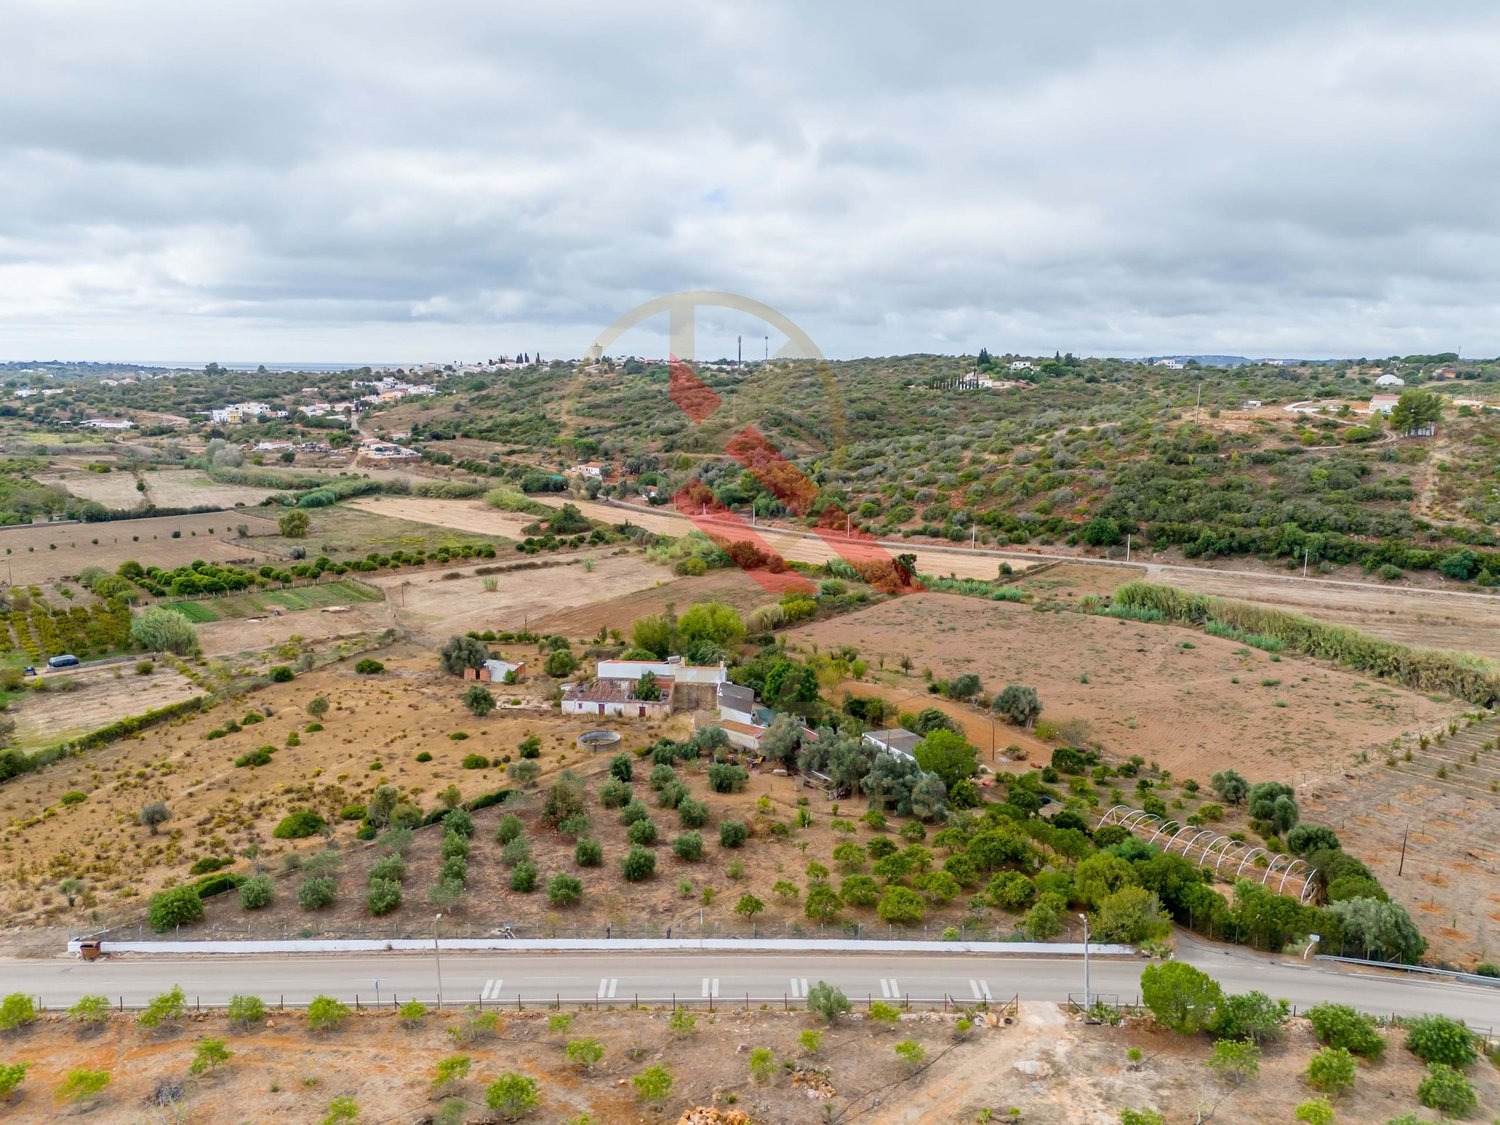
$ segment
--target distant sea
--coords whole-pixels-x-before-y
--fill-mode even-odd
[[[363,367],[378,368],[388,368],[420,366],[423,361],[415,361],[406,363],[394,362],[259,362],[220,362],[220,366],[233,371],[254,371],[263,365],[268,371],[279,372],[299,371],[319,373],[359,369]],[[139,366],[150,367],[195,370],[201,371],[209,362],[164,361],[160,362],[143,362]]]

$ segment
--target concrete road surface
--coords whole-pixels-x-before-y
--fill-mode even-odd
[[[380,1000],[417,998],[433,1004],[440,984],[445,1005],[517,1000],[609,1001],[620,1004],[715,997],[724,1002],[800,1001],[809,986],[825,979],[854,999],[894,997],[967,1003],[988,999],[1061,1001],[1084,992],[1081,958],[1022,958],[971,954],[727,953],[686,951],[612,954],[444,953],[439,960],[428,954],[400,953],[249,957],[117,957],[89,963],[71,958],[39,961],[0,960],[0,992],[22,990],[38,996],[47,1007],[63,1007],[92,992],[135,1006],[176,984],[205,1005],[222,1006],[233,993],[248,993],[298,1006],[321,992],[364,1003]],[[1447,1014],[1481,1028],[1500,1026],[1500,990],[1387,972],[1353,972],[1323,963],[1261,958],[1203,947],[1185,949],[1179,956],[1209,972],[1230,992],[1259,989],[1302,1008],[1324,1001],[1342,1002],[1383,1015]],[[1092,958],[1090,965],[1092,991],[1134,1002],[1144,960]]]

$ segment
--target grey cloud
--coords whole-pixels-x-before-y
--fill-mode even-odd
[[[618,312],[661,291],[731,288],[784,309],[834,355],[989,348],[1125,354],[1188,350],[1376,354],[1444,341],[1495,354],[1500,153],[1500,18],[1475,1],[1424,11],[1394,3],[1266,4],[1235,10],[1185,0],[1033,6],[755,3],[371,4],[351,8],[283,3],[60,5],[37,1],[7,6],[0,27],[13,57],[0,137],[0,338],[12,356],[403,359],[527,350],[576,355]],[[726,321],[703,338],[733,340]]]

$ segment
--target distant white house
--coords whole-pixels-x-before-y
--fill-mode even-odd
[[[1154,361],[1153,366],[1171,370],[1181,370],[1185,367],[1181,361],[1169,358],[1162,358]]]
[[[923,737],[904,728],[893,728],[885,730],[867,732],[862,736],[862,741],[884,752],[901,759],[915,761],[914,750]]]
[[[1247,399],[1242,404],[1242,409],[1256,409],[1260,408],[1262,404],[1261,400],[1255,399]]]
[[[1033,364],[1027,360],[1011,360],[1008,365],[1010,371],[1025,371],[1033,369]]]
[[[513,675],[516,680],[523,675],[526,665],[523,661],[514,662],[492,658],[487,660],[478,668],[465,668],[465,678],[482,682],[505,683],[508,677]]]
[[[586,479],[603,480],[603,465],[599,462],[592,461],[585,463],[581,463],[575,466],[575,472]]]
[[[1375,385],[1380,386],[1405,386],[1404,379],[1392,374],[1386,373],[1378,377],[1375,381]]]
[[[92,418],[79,423],[83,427],[104,430],[119,431],[126,430],[134,427],[134,423],[125,419]]]
[[[1392,394],[1376,394],[1369,401],[1369,411],[1372,415],[1376,413],[1391,414],[1399,401],[1399,396]]]

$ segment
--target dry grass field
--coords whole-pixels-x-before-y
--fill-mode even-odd
[[[370,582],[383,589],[405,624],[417,634],[440,641],[450,635],[474,630],[522,631],[551,614],[579,608],[672,581],[670,569],[646,562],[639,553],[616,548],[605,548],[593,553],[572,554],[567,565],[550,565],[557,557],[550,558],[536,569],[510,571],[488,576],[476,576],[469,565],[449,571],[432,569],[371,575]],[[486,581],[494,581],[495,590],[485,590]],[[445,578],[445,574],[460,573],[458,578]]]
[[[254,507],[276,490],[214,482],[197,470],[154,469],[140,475],[148,488],[144,494],[136,490],[136,477],[129,472],[93,473],[85,470],[59,473],[42,478],[43,483],[59,485],[74,495],[98,502],[112,509],[132,509],[145,502],[168,508],[188,508],[211,505],[229,509],[237,506]]]
[[[1361,751],[1415,727],[1439,724],[1463,709],[1457,702],[1437,703],[1421,695],[1292,656],[1276,660],[1264,652],[1189,630],[950,595],[919,593],[788,632],[788,643],[824,649],[849,644],[874,664],[882,654],[889,670],[905,655],[913,661],[913,675],[898,682],[912,695],[924,693],[923,669],[943,678],[976,672],[992,694],[1012,682],[1036,687],[1043,703],[1043,718],[1056,723],[1080,719],[1109,754],[1121,759],[1137,754],[1181,776],[1202,780],[1230,763],[1252,780],[1277,779],[1291,782],[1338,770]]]
[[[136,675],[134,660],[98,667],[77,669],[65,676],[49,675],[45,682],[54,686],[65,679],[77,689],[62,690],[55,686],[47,692],[26,692],[7,712],[16,720],[17,744],[26,749],[52,745],[103,726],[127,715],[137,714],[198,695],[200,689],[170,666],[158,662],[149,676]]]
[[[1313,1095],[1301,1076],[1317,1044],[1306,1025],[1296,1020],[1283,1043],[1266,1048],[1259,1076],[1234,1089],[1207,1070],[1208,1042],[1160,1031],[1142,1019],[1118,1027],[1090,1026],[1047,1003],[1023,1003],[1014,1019],[979,1020],[966,1038],[956,1037],[954,1013],[911,1011],[892,1029],[855,1013],[824,1031],[817,1055],[809,1057],[798,1036],[821,1023],[808,1014],[722,1008],[698,1013],[695,1027],[684,1036],[672,1033],[667,1010],[576,1010],[567,1030],[551,1030],[547,1012],[503,1013],[494,1034],[458,1049],[448,1033],[465,1019],[459,1012],[429,1013],[418,1029],[404,1029],[390,1011],[357,1014],[334,1032],[313,1033],[300,1013],[272,1011],[267,1026],[236,1032],[221,1014],[194,1015],[175,1028],[150,1031],[117,1014],[94,1036],[82,1037],[60,1017],[48,1017],[13,1039],[7,1058],[32,1064],[27,1079],[5,1107],[8,1122],[48,1122],[79,1113],[96,1120],[273,1121],[314,1125],[335,1097],[352,1097],[364,1121],[423,1121],[438,1108],[429,1087],[438,1061],[460,1050],[474,1059],[471,1074],[451,1091],[468,1102],[466,1120],[485,1120],[484,1089],[503,1072],[521,1073],[537,1081],[540,1104],[529,1120],[682,1121],[693,1106],[718,1106],[721,1116],[692,1119],[725,1125],[810,1125],[831,1120],[887,1125],[1016,1121],[1032,1125],[1114,1125],[1122,1108],[1158,1108],[1171,1123],[1192,1121],[1199,1106],[1213,1107],[1212,1120],[1254,1124],[1292,1121],[1295,1106]],[[1414,1109],[1423,1066],[1392,1037],[1382,1062],[1360,1066],[1355,1088],[1337,1101],[1339,1120],[1377,1122]],[[52,1092],[75,1066],[109,1070],[113,1080],[92,1109],[65,1107]],[[675,1081],[660,1106],[638,1104],[629,1079],[651,1065],[664,1066]],[[222,1037],[233,1055],[202,1079],[187,1074],[199,1036]],[[1500,1086],[1494,1068],[1481,1061],[1470,1068],[1482,1120],[1500,1107]],[[595,1038],[605,1049],[599,1064],[587,1072],[565,1062],[568,1040]],[[164,1078],[182,1083],[182,1099],[156,1117],[139,1110]],[[769,1082],[754,1082],[747,1067],[750,1047],[769,1047],[777,1064]],[[892,1047],[909,1038],[925,1048],[926,1062],[916,1069],[898,1059]]]
[[[226,512],[99,523],[38,524],[0,528],[0,562],[9,563],[12,583],[19,585],[48,583],[62,576],[76,575],[87,566],[100,566],[112,571],[128,558],[169,569],[199,559],[221,563],[259,563],[265,557],[248,541],[233,541],[237,524],[258,518],[240,513]],[[172,538],[173,531],[180,531],[180,538]]]

